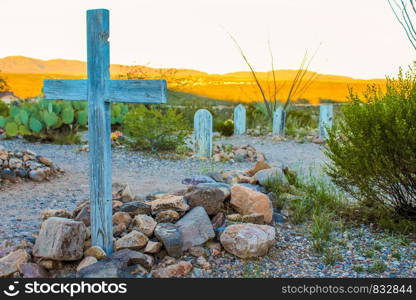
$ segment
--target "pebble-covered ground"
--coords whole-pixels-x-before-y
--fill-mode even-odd
[[[371,231],[366,227],[349,229],[335,236],[332,247],[337,254],[333,265],[326,264],[324,254],[316,254],[311,247],[311,241],[307,233],[308,225],[291,225],[287,223],[276,226],[278,235],[276,244],[267,256],[258,260],[242,260],[228,254],[210,257],[209,261],[213,267],[211,273],[195,268],[190,277],[370,277],[416,277],[416,243],[411,241],[406,244],[395,238]],[[17,140],[0,140],[0,144],[9,149],[29,149],[52,160],[66,171],[65,175],[48,182],[39,183],[27,182],[6,187],[0,190],[0,242],[6,240],[17,240],[30,236],[39,230],[40,212],[45,209],[60,208],[73,209],[76,203],[88,197],[88,153],[75,151],[80,147],[76,145],[54,145],[31,143],[16,139]],[[216,163],[195,159],[168,160],[115,147],[113,151],[113,182],[128,183],[135,194],[142,195],[157,191],[173,191],[183,188],[181,180],[190,175],[216,171],[236,169],[247,169],[253,166],[253,162],[227,163]],[[311,169],[318,170],[326,160],[321,146],[310,143],[297,143],[293,141],[280,142],[274,141],[270,138],[236,137],[223,140],[217,140],[213,143],[231,143],[237,145],[250,144],[265,154],[270,164],[283,165],[306,172]],[[378,260],[384,261],[385,266],[379,265]]]
[[[416,277],[416,241],[410,241],[384,234],[370,231],[368,227],[350,228],[342,232],[336,232],[331,240],[331,253],[335,257],[334,261],[327,261],[326,254],[318,254],[313,250],[311,240],[308,234],[308,225],[291,225],[286,223],[282,225],[276,225],[277,237],[277,243],[269,252],[267,256],[254,260],[242,260],[224,252],[222,256],[212,256],[207,260],[211,263],[212,271],[208,272],[201,269],[194,269],[190,277],[215,277],[224,278],[247,277],[251,278],[288,277],[381,277],[393,278],[395,277],[412,278]]]

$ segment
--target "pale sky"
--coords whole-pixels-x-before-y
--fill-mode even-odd
[[[0,21],[1,35],[0,58],[13,55],[21,55],[43,59],[60,58],[86,60],[86,9],[105,8],[110,9],[110,45],[111,63],[128,64],[149,64],[154,67],[190,68],[213,73],[221,73],[248,70],[226,32],[231,32],[237,39],[257,71],[270,70],[270,61],[266,43],[270,38],[278,69],[297,69],[306,49],[312,52],[322,43],[310,69],[321,73],[351,76],[357,78],[382,78],[386,75],[397,74],[399,66],[408,67],[416,57],[416,51],[412,48],[399,24],[395,19],[386,0],[100,0],[0,0]]]

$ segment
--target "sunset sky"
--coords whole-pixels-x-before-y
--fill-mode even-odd
[[[416,55],[399,24],[395,19],[386,0],[193,0],[75,0],[67,1],[45,0],[0,0],[1,47],[0,57],[20,55],[43,59],[60,58],[86,60],[86,37],[85,10],[93,8],[106,8],[110,10],[110,21],[111,63],[130,64],[148,64],[155,67],[167,67],[190,68],[213,73],[221,73],[248,70],[227,34],[227,30],[236,37],[257,70],[261,71],[270,69],[267,42],[270,38],[278,69],[297,69],[306,49],[312,52],[321,44],[318,54],[312,64],[311,69],[320,73],[344,75],[360,78],[382,78],[386,75],[396,75],[400,65],[404,67],[412,63]]]

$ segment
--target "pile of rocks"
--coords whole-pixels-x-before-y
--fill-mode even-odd
[[[225,162],[227,161],[234,162],[253,161],[251,162],[263,161],[266,159],[264,154],[256,150],[256,148],[250,145],[242,145],[242,146],[227,144],[215,144],[213,148],[213,155],[212,159],[216,162]]]
[[[10,182],[15,183],[20,181],[23,179],[29,179],[38,182],[48,180],[57,175],[63,173],[63,170],[55,165],[49,158],[38,155],[30,150],[16,151],[7,151],[4,147],[0,146],[0,183]]]
[[[81,203],[71,212],[61,209],[43,211],[42,216],[43,222],[38,236],[32,242],[24,241],[16,247],[4,245],[0,249],[0,277],[52,277],[75,276],[83,278],[98,277],[150,277],[161,278],[185,276],[194,269],[204,270],[210,273],[212,261],[224,251],[244,259],[266,255],[275,242],[275,227],[269,226],[276,220],[270,195],[266,194],[262,186],[271,178],[280,178],[283,182],[285,177],[281,168],[272,168],[265,161],[260,161],[250,170],[190,176],[182,181],[187,187],[174,193],[156,192],[143,197],[134,195],[128,185],[113,184],[113,253],[108,255],[99,247],[92,245],[90,227],[90,204],[88,200]]]

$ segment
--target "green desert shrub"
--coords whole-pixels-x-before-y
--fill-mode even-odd
[[[9,114],[9,106],[5,103],[2,101],[0,101],[0,116],[5,117],[7,117]]]
[[[80,141],[76,134],[79,128],[87,126],[87,106],[85,102],[53,101],[39,100],[41,101],[23,103],[16,105],[10,106],[9,116],[4,117],[0,115],[0,128],[4,129],[7,137],[11,137],[22,136],[27,139],[32,140],[39,140],[45,142],[74,143]]]
[[[233,120],[229,119],[223,122],[217,123],[215,126],[214,130],[222,134],[220,135],[227,136],[232,136],[234,132],[234,124]]]
[[[130,144],[134,149],[150,151],[154,152],[159,151],[164,151],[175,150],[179,147],[185,145],[185,138],[189,131],[189,127],[185,121],[182,114],[171,108],[163,112],[159,109],[153,108],[148,109],[143,104],[129,111],[124,118],[124,128],[125,132],[131,139]]]
[[[397,79],[387,79],[385,92],[374,86],[370,86],[362,98],[350,91],[350,103],[343,107],[343,120],[336,125],[330,132],[326,153],[331,161],[327,168],[327,172],[334,182],[342,189],[360,201],[367,208],[378,208],[376,214],[385,215],[390,212],[409,220],[416,221],[416,73],[412,69],[406,73],[400,72]]]

